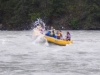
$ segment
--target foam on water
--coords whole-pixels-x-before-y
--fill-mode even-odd
[[[5,45],[7,40],[5,39],[1,39],[2,45]]]
[[[33,37],[32,39],[31,35],[32,35],[31,31],[22,31],[19,33],[18,31],[14,32],[7,32],[9,31],[2,32],[0,31],[0,68],[0,75],[37,75],[100,75],[100,39],[100,31],[92,31],[92,33],[96,35],[98,37],[95,37],[91,33],[91,31],[72,31],[74,30],[70,31],[71,35],[72,35],[72,39],[74,43],[66,46],[60,46],[52,44],[51,44],[48,46],[42,45],[45,43],[39,43],[38,46],[36,42],[36,44],[32,44],[34,36]],[[16,38],[11,38],[4,36],[8,34],[10,34]],[[5,38],[6,39],[5,44],[2,44],[2,42]],[[66,31],[63,31],[61,32],[66,33]],[[93,36],[94,38],[93,40]],[[40,37],[39,39],[41,39]]]

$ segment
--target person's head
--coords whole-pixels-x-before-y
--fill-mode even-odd
[[[58,31],[63,32],[61,30]]]
[[[55,28],[51,27],[51,31],[52,30]]]
[[[59,30],[57,30],[56,32],[58,35],[59,31]]]
[[[68,31],[67,34],[70,34]]]
[[[57,32],[60,32],[58,29]]]

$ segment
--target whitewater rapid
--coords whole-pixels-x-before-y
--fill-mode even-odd
[[[68,30],[66,31],[63,31],[63,35],[65,35],[67,31],[68,31],[71,33],[73,44],[72,44],[65,46],[60,46],[52,44],[38,43],[34,42],[35,40],[32,31],[0,31],[0,75],[100,75],[100,31],[98,30],[99,31],[89,30],[91,31],[83,30]]]

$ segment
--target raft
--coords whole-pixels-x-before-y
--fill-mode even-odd
[[[74,42],[72,40],[68,41],[64,40],[62,40],[52,37],[41,34],[37,29],[34,29],[33,33],[35,37],[36,36],[41,36],[41,35],[45,37],[45,38],[48,42],[56,44],[62,46],[66,46],[68,44],[72,44]]]
[[[71,41],[62,40],[51,37],[47,36],[43,36],[47,39],[47,41],[58,45],[65,46],[68,44],[72,44],[73,43],[72,39]]]

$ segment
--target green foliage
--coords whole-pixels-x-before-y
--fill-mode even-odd
[[[15,28],[21,29],[19,28],[24,27],[26,26],[27,28],[27,25],[26,23],[32,22],[31,21],[36,19],[37,17],[41,17],[46,18],[51,22],[48,22],[52,24],[56,22],[55,19],[59,19],[59,21],[63,19],[63,24],[61,25],[65,25],[66,23],[64,20],[66,19],[63,17],[67,17],[67,22],[70,22],[68,23],[67,24],[70,24],[71,27],[69,28],[78,29],[80,28],[80,25],[82,25],[82,29],[88,29],[92,27],[93,28],[100,27],[100,0],[41,0],[43,1],[39,0],[0,0],[0,24],[2,23],[5,28],[12,29],[17,29]],[[54,25],[56,25],[55,23]],[[58,23],[57,25],[59,25]],[[70,25],[68,25],[66,25],[68,26]]]
[[[78,19],[75,18],[71,20],[70,23],[71,27],[74,29],[78,29],[79,27]]]
[[[31,17],[31,20],[35,20],[37,18],[41,16],[41,13],[32,13],[28,15]]]
[[[53,0],[53,4],[52,5],[53,11],[52,11],[54,16],[57,17],[61,17],[65,10],[64,5],[64,0]]]
[[[35,6],[33,7],[39,8],[40,6],[40,1],[39,0],[35,0],[33,5]]]

